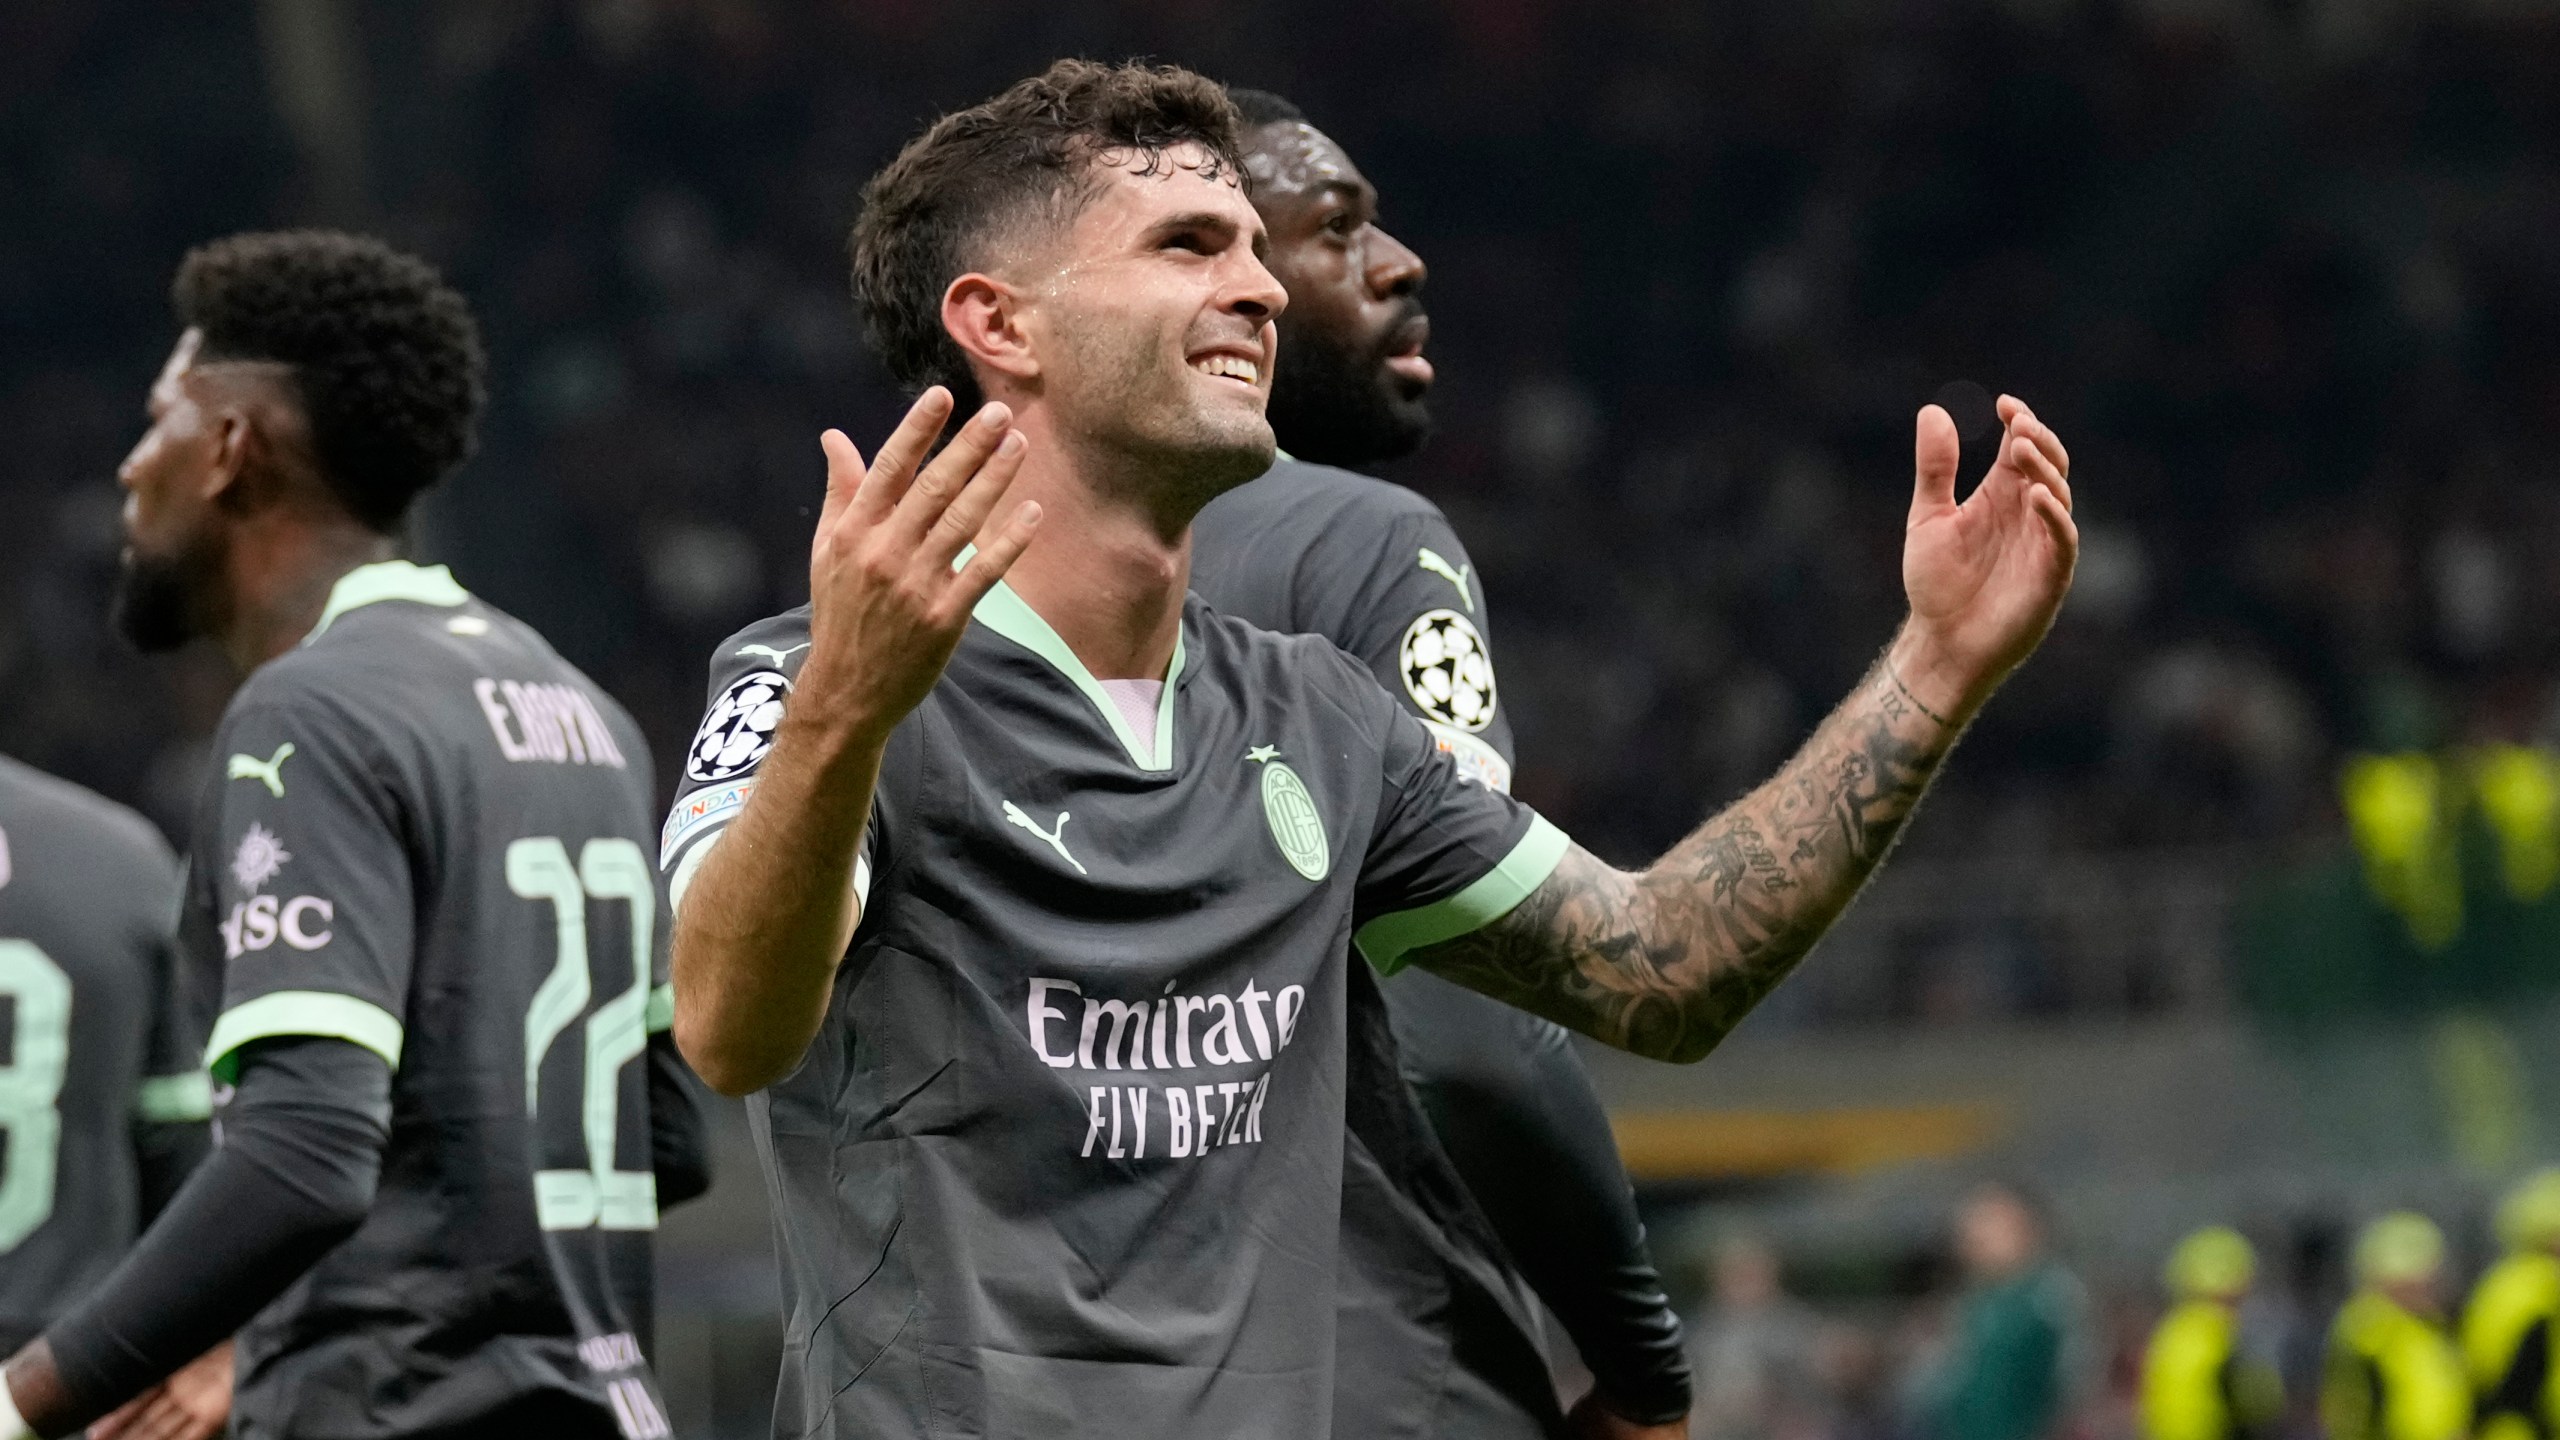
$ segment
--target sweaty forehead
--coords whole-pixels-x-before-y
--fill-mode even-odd
[[[1367,183],[1342,148],[1321,131],[1302,120],[1270,123],[1249,133],[1245,167],[1264,195],[1296,197],[1336,184],[1359,188]]]
[[[1108,153],[1096,165],[1097,188],[1080,217],[1080,228],[1097,225],[1109,229],[1144,227],[1169,214],[1207,212],[1228,214],[1247,224],[1255,217],[1236,171],[1196,146],[1185,145],[1153,155]]]

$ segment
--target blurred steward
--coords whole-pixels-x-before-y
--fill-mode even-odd
[[[2086,1298],[2078,1279],[2048,1255],[2043,1217],[2023,1190],[1995,1182],[1977,1189],[1960,1207],[1956,1221],[1956,1248],[1967,1278],[1949,1348],[1920,1385],[1920,1427],[1927,1440],[2038,1440],[2055,1433],[2073,1401],[2086,1354]]]
[[[1697,1440],[1779,1440],[1825,1429],[1826,1388],[1816,1366],[1825,1358],[1823,1326],[1813,1310],[1784,1291],[1779,1257],[1765,1242],[1754,1236],[1731,1235],[1714,1247],[1710,1299],[1689,1325],[1689,1359],[1698,1396],[1691,1421]]]
[[[2555,1330],[2560,1330],[2560,1168],[2540,1170],[2517,1187],[2501,1205],[2497,1226],[2508,1253],[2476,1284],[2462,1318],[2461,1347],[2478,1415],[2478,1440],[2549,1440],[2560,1431],[2560,1367],[2554,1365]]]
[[[2440,1288],[2446,1248],[2439,1228],[2423,1216],[2400,1211],[2373,1222],[2358,1239],[2353,1259],[2357,1290],[2342,1309],[2331,1331],[2322,1398],[2322,1414],[2329,1440],[2461,1440],[2470,1432],[2472,1397],[2460,1356],[2444,1327]]]
[[[2228,1227],[2210,1227],[2187,1236],[2171,1254],[2164,1274],[2174,1305],[2154,1331],[2145,1355],[2140,1402],[2141,1431],[2146,1440],[2254,1440],[2272,1434],[2282,1420],[2285,1399],[2281,1377],[2272,1365],[2244,1350],[2239,1313],[2254,1283],[2255,1255],[2247,1240]]]

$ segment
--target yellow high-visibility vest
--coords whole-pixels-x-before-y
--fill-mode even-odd
[[[2439,1324],[2408,1311],[2377,1291],[2367,1290],[2348,1300],[2331,1331],[2321,1410],[2330,1440],[2466,1440],[2473,1415],[2470,1388],[2459,1352]]]
[[[2183,1302],[2168,1313],[2154,1331],[2146,1351],[2140,1397],[2140,1417],[2143,1440],[2235,1440],[2262,1431],[2281,1418],[2283,1407],[2282,1381],[2273,1368],[2240,1353],[2237,1316],[2228,1304],[2206,1298]]]
[[[2537,1250],[2512,1253],[2486,1273],[2474,1289],[2464,1313],[2460,1333],[2462,1352],[2479,1417],[2478,1440],[2542,1440],[2555,1434],[2555,1422],[2560,1422],[2560,1367],[2552,1350],[2560,1328],[2560,1256]],[[2537,1367],[2543,1376],[2537,1393],[2529,1396],[2502,1394]],[[2528,1346],[2539,1346],[2539,1354],[2527,1354]]]

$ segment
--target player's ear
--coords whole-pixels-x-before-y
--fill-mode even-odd
[[[249,408],[237,405],[222,405],[208,416],[214,435],[213,455],[201,481],[201,497],[212,504],[232,509],[244,508],[251,503],[256,486],[251,477],[253,457],[262,444]]]
[[[1041,369],[1024,322],[1024,298],[1011,285],[981,272],[971,272],[956,278],[946,290],[941,315],[947,333],[971,362],[1022,382],[1035,378]]]

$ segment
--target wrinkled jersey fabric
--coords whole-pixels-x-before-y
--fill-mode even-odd
[[[785,1435],[1049,1440],[1083,1433],[1306,1440],[1331,1433],[1335,1263],[1342,1180],[1347,972],[1356,935],[1370,964],[1393,969],[1413,946],[1475,928],[1518,903],[1562,857],[1563,837],[1510,797],[1467,783],[1429,734],[1326,642],[1268,634],[1189,600],[1153,736],[1143,741],[1103,688],[1019,596],[1000,584],[979,607],[944,676],[888,742],[854,883],[865,902],[820,1032],[796,1070],[749,1101],[774,1203],[788,1319],[775,1429]],[[805,609],[752,627],[723,645],[660,858],[682,886],[745,804],[809,640]]]

